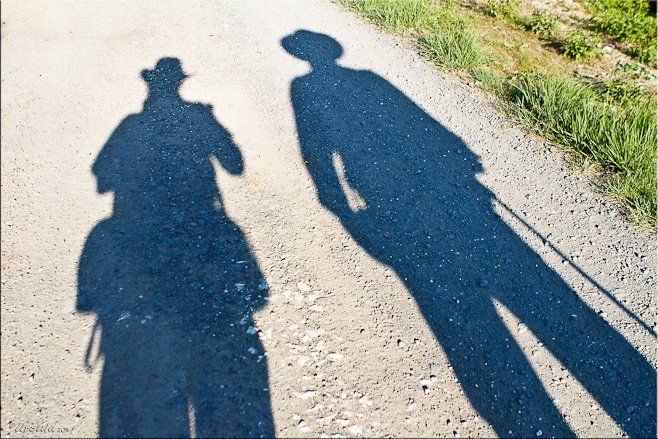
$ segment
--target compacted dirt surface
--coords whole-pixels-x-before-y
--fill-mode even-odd
[[[311,0],[224,2],[2,2],[2,437],[164,436],[397,437],[648,437],[656,435],[656,242],[654,233],[623,222],[617,206],[595,193],[587,176],[574,175],[554,147],[520,129],[495,109],[493,100],[474,86],[423,61],[403,39],[384,34],[333,3]]]

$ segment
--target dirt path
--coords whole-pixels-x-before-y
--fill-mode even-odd
[[[423,61],[399,39],[384,35],[333,4],[311,0],[267,2],[2,2],[2,437],[85,437],[103,435],[343,437],[656,436],[655,238],[619,220],[616,208],[593,193],[586,178],[575,175],[543,142],[510,125],[479,90]]]

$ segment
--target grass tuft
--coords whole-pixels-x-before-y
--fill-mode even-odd
[[[603,176],[606,192],[623,202],[627,206],[629,218],[637,222],[656,226],[656,151],[657,137],[655,100],[651,99],[641,99],[632,107],[622,107],[603,101],[591,86],[569,79],[539,75],[522,75],[512,84],[507,104],[509,110],[527,124],[532,126],[547,138],[560,144],[579,161],[584,163],[593,162],[604,171]]]
[[[516,10],[520,2],[519,0],[488,0],[488,4],[487,13],[491,16],[497,18],[505,19],[509,20],[513,22],[517,19],[517,14]]]
[[[449,69],[473,69],[483,64],[488,58],[477,42],[478,38],[474,32],[468,28],[468,21],[453,12],[451,1],[386,0],[341,0],[343,5],[359,13],[369,20],[389,31],[403,35],[411,33],[417,40],[422,53],[437,64]]]
[[[530,30],[535,34],[547,37],[554,37],[556,32],[558,28],[557,21],[556,17],[552,15],[545,10],[537,10],[533,12],[529,26]]]
[[[419,1],[407,0],[343,0],[341,3],[345,6],[359,13],[369,20],[382,27],[388,31],[397,33],[404,34],[408,31],[421,31],[435,27],[445,15],[432,10]]]
[[[601,46],[601,40],[596,36],[587,34],[580,30],[578,30],[569,32],[568,38],[564,41],[563,46],[564,54],[576,60],[591,57],[597,55],[597,46]]]
[[[460,26],[453,25],[439,29],[434,33],[429,36],[423,36],[419,38],[419,42],[421,51],[426,57],[438,65],[442,66],[449,69],[467,69],[472,70],[481,66],[488,60],[486,52],[482,50],[478,43],[478,37],[475,33]]]

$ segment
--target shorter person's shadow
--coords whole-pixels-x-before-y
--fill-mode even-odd
[[[177,90],[186,76],[176,58],[162,58],[154,69],[141,72],[150,89],[142,112],[125,118],[109,138],[93,165],[99,193],[114,192],[113,215],[96,226],[87,239],[79,265],[77,309],[96,314],[97,322],[93,337],[98,341],[104,362],[100,392],[100,435],[104,437],[270,437],[274,435],[264,350],[252,325],[252,312],[264,304],[268,289],[241,231],[226,215],[215,179],[213,161],[232,174],[240,174],[244,167],[241,153],[226,130],[215,120],[210,106],[183,101]],[[95,361],[89,349],[85,362],[91,366]]]
[[[538,435],[563,437],[575,434],[559,410],[496,309],[496,302],[503,305],[519,319],[587,390],[631,437],[656,436],[656,371],[631,344],[595,312],[491,209],[494,196],[474,177],[482,170],[477,156],[462,141],[384,79],[370,71],[346,69],[335,62],[343,54],[340,44],[327,35],[301,30],[282,39],[282,46],[292,55],[309,63],[312,71],[291,83],[291,99],[294,107],[302,156],[316,187],[320,203],[340,220],[343,226],[369,255],[393,268],[409,290],[447,356],[469,400],[500,436],[534,437]]]

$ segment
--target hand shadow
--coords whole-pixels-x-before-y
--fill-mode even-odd
[[[494,299],[511,311],[592,395],[627,434],[636,438],[656,434],[656,373],[648,361],[590,307],[518,237],[490,207],[494,196],[474,178],[482,169],[477,157],[464,143],[384,79],[369,71],[344,68],[335,62],[343,54],[340,44],[327,35],[301,30],[282,39],[282,46],[292,55],[311,64],[311,72],[292,81],[291,91],[302,155],[323,206],[337,216],[343,226],[371,256],[393,268],[414,297],[424,317],[446,353],[469,400],[500,436],[534,437],[539,429],[547,437],[575,436],[495,309]]]
[[[242,155],[229,134],[215,119],[209,105],[185,102],[177,92],[185,76],[177,58],[161,58],[154,69],[141,72],[150,89],[142,112],[125,118],[108,139],[93,166],[99,193],[114,192],[113,216],[97,224],[88,237],[79,264],[77,309],[96,314],[100,336],[100,354],[104,359],[100,392],[100,436],[105,437],[273,437],[274,430],[268,390],[267,364],[261,342],[248,328],[253,325],[252,312],[264,304],[268,288],[241,230],[226,215],[216,183],[212,160],[220,163],[231,175],[243,173]]]

